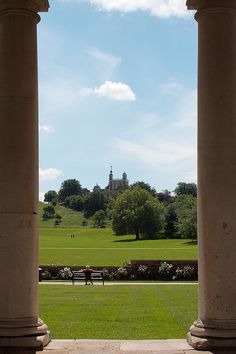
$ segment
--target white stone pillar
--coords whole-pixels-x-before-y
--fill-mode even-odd
[[[49,6],[48,0],[0,0],[0,353],[34,353],[44,347],[51,339],[46,325],[38,317],[38,94],[37,71],[37,24],[40,19],[38,12],[47,11]]]
[[[198,82],[198,222],[199,244],[199,318],[190,329],[188,336],[188,341],[195,349],[204,350],[236,348],[236,0],[187,0],[188,9],[198,10],[195,17],[198,23],[199,31],[199,59]]]

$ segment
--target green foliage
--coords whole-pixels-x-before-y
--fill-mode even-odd
[[[97,227],[104,228],[105,226],[106,215],[104,211],[105,210],[100,210],[96,212],[95,213],[93,216],[94,225],[95,229]]]
[[[84,218],[81,223],[81,226],[87,226],[88,225],[88,221]]]
[[[103,210],[105,211],[107,206],[107,192],[102,190],[99,188],[95,188],[94,187],[93,192],[86,196],[84,206],[84,214],[86,218],[88,218],[92,216],[96,211]]]
[[[43,209],[42,219],[45,221],[51,219],[55,216],[55,209],[53,205],[51,204],[47,204],[49,205],[45,205]]]
[[[191,195],[182,195],[177,197],[174,203],[174,207],[176,212],[177,218],[177,231],[181,238],[189,238],[196,239],[197,237],[197,198],[196,198]]]
[[[62,220],[62,219],[61,215],[57,214],[55,216],[55,224],[54,222],[55,227],[59,226],[61,224]]]
[[[79,211],[83,211],[84,209],[84,197],[79,195],[73,195],[66,197],[64,201],[65,203],[65,207],[69,208],[73,210]]]
[[[60,227],[80,227],[82,221],[84,217],[83,213],[72,210],[58,204],[54,207],[55,209],[55,213],[60,215],[62,218],[61,222]],[[43,209],[46,204],[45,204],[41,202],[39,204],[39,215],[40,227],[52,227],[54,230],[54,234],[55,232],[55,227],[54,229],[55,223],[55,219],[49,219],[45,221],[43,221]],[[88,219],[87,222],[88,225],[92,226],[92,220]]]
[[[57,201],[58,196],[56,191],[54,190],[50,190],[46,193],[45,193],[44,197],[44,201],[47,202],[52,203],[50,202]]]
[[[117,197],[114,205],[113,214],[112,226],[114,231],[116,235],[124,235],[130,233],[136,235],[136,239],[140,239],[140,235],[147,238],[154,238],[157,236],[158,232],[162,231],[164,223],[164,209],[162,205],[153,197],[152,197],[151,193],[142,188],[138,187],[134,187],[129,190],[125,191]]]
[[[138,181],[136,182],[129,187],[132,189],[138,187],[143,189],[147,191],[153,195],[154,196],[156,196],[156,190],[147,183],[146,183],[142,181]]]
[[[177,214],[175,209],[175,205],[172,203],[171,203],[166,207],[165,212],[165,231],[166,235],[170,238],[175,236],[177,229],[177,223],[178,219]]]
[[[176,196],[185,195],[192,195],[193,197],[197,197],[197,185],[194,183],[189,183],[179,182],[177,185],[177,186],[174,191],[176,195]]]
[[[79,195],[83,192],[82,191],[81,185],[79,181],[75,179],[67,179],[69,180],[65,180],[61,185],[61,187],[58,193],[58,198],[60,202],[64,203],[67,196],[68,197],[74,195]]]

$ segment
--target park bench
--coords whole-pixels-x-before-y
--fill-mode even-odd
[[[77,280],[84,280],[85,282],[85,274],[83,272],[77,271],[73,271],[72,282],[73,286],[74,285],[74,281]],[[104,286],[104,280],[103,273],[98,271],[97,272],[93,272],[91,273],[91,277],[92,281],[99,281],[101,280]]]

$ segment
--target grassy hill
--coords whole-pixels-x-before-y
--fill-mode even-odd
[[[83,213],[72,210],[59,205],[56,205],[55,210],[56,214],[58,214],[62,217],[62,221],[60,225],[60,227],[80,227],[84,218]],[[45,221],[42,220],[42,216],[43,208],[46,204],[40,201],[39,206],[39,214],[40,224],[39,224],[41,228],[47,227],[54,227],[55,218],[49,220]],[[88,226],[92,226],[92,221],[91,219],[87,219],[88,223]]]

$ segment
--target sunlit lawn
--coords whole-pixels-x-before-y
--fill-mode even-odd
[[[197,285],[167,285],[137,286],[133,285],[117,286],[80,286],[44,285],[40,284],[40,315],[47,324],[52,332],[53,338],[77,339],[82,338],[105,339],[152,339],[185,338],[189,327],[197,317]]]
[[[129,262],[136,259],[153,259],[172,260],[176,259],[180,260],[185,259],[189,260],[193,259],[197,259],[197,245],[189,240],[180,240],[176,239],[172,240],[145,240],[135,241],[133,235],[123,236],[116,237],[110,228],[101,229],[87,228],[40,228],[40,264],[81,265],[89,264],[94,265],[121,265],[125,262]],[[72,239],[71,235],[76,235]]]

